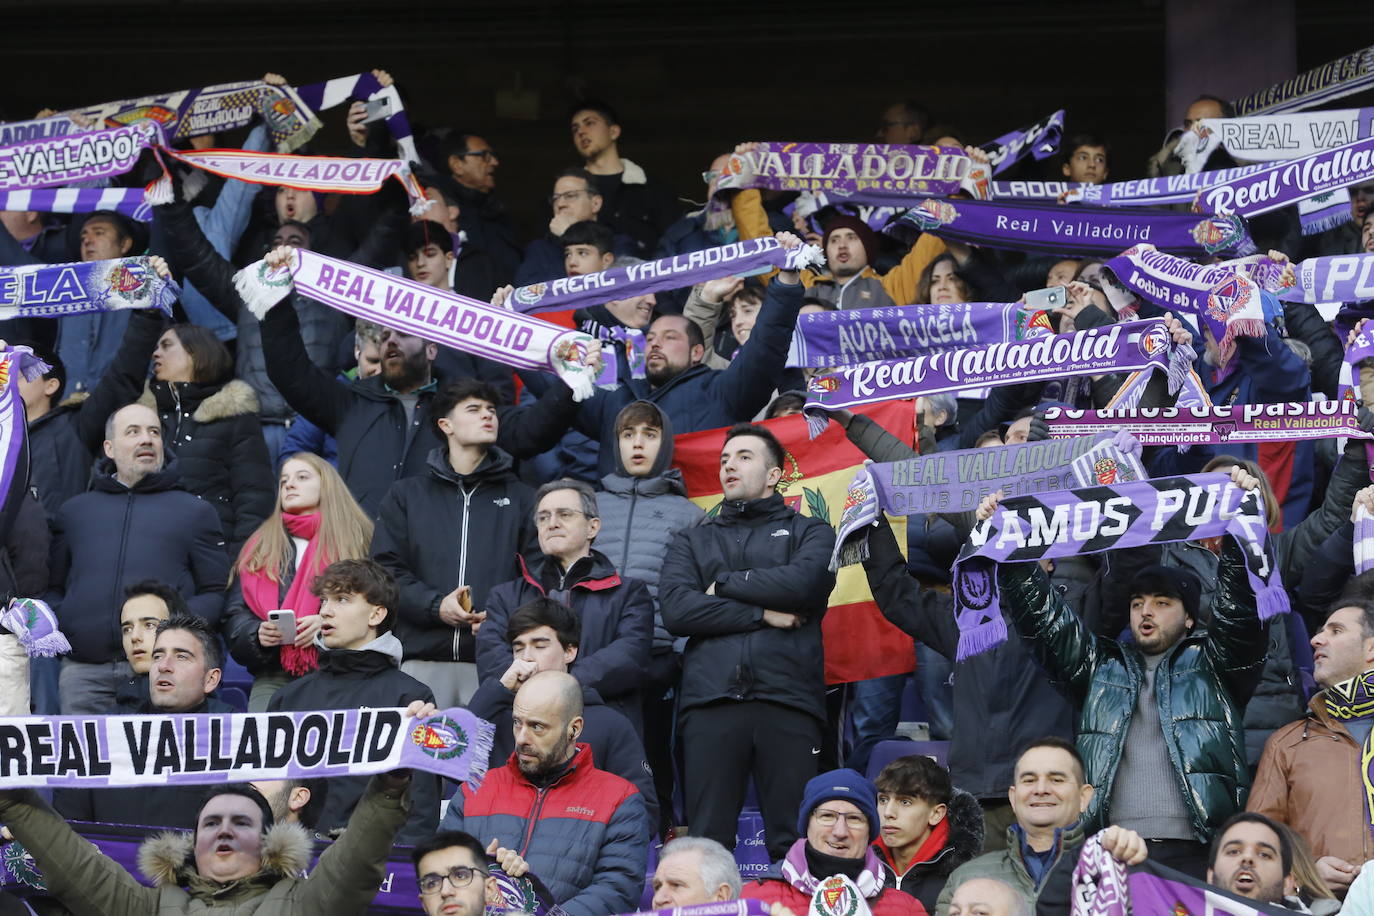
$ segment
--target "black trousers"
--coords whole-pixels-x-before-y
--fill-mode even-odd
[[[1193,840],[1173,839],[1146,839],[1150,859],[1158,864],[1184,873],[1199,880],[1206,880],[1206,875],[1209,849],[1207,845]]]
[[[780,859],[797,838],[796,825],[806,782],[818,773],[822,741],[822,721],[795,708],[765,701],[723,701],[683,712],[679,726],[679,741],[683,761],[686,816],[692,835],[709,837],[734,850],[738,820],[752,775],[765,828],[766,844],[771,859]]]

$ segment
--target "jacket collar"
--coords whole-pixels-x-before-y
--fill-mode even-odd
[[[594,765],[592,751],[589,744],[580,742],[575,745],[576,751],[565,772],[544,789],[550,789],[556,785],[570,783],[583,771],[593,769]],[[519,768],[517,753],[513,751],[507,761],[506,766],[514,778],[520,783],[533,789],[538,789],[525,775]]]
[[[671,468],[660,474],[646,477],[632,477],[621,474],[609,474],[602,478],[603,490],[608,493],[621,494],[633,493],[642,496],[678,495],[686,497],[686,490],[681,471],[676,468]]]
[[[469,486],[480,483],[493,481],[513,475],[514,462],[509,454],[493,445],[488,450],[486,455],[473,472],[466,475],[460,474],[454,470],[448,459],[448,450],[446,445],[439,445],[430,451],[427,457],[427,467],[431,475],[441,480],[462,486]]]
[[[775,492],[771,495],[760,499],[727,501],[722,502],[718,520],[725,522],[747,524],[755,524],[786,517],[794,514],[792,509],[788,507],[780,494]]]
[[[589,556],[574,563],[564,580],[568,589],[581,588],[590,591],[603,591],[622,584],[622,580],[608,558],[593,548]],[[546,576],[558,576],[557,561],[550,557],[541,554],[531,565],[522,554],[517,556],[523,578],[543,594],[547,594],[549,590],[545,586]]]

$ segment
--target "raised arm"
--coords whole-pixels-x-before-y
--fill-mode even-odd
[[[910,636],[929,646],[944,657],[953,660],[957,654],[958,631],[955,622],[952,597],[923,587],[909,572],[893,531],[885,517],[880,516],[878,524],[868,530],[869,557],[862,564],[879,611],[892,623]]]
[[[279,303],[267,313],[261,324],[262,349],[269,379],[292,408],[332,435],[336,433],[355,398],[348,385],[312,363],[301,335],[299,319],[291,302],[287,300]]]
[[[784,370],[791,339],[803,300],[803,288],[795,272],[781,272],[768,287],[754,327],[748,339],[727,369],[721,371],[712,378],[711,395],[721,401],[727,414],[741,421],[750,419],[766,406]]]
[[[297,911],[318,913],[363,912],[375,897],[385,877],[386,861],[396,834],[406,821],[411,809],[408,793],[410,779],[400,780],[393,774],[382,774],[372,778],[350,817],[346,831],[323,854],[305,882]]]

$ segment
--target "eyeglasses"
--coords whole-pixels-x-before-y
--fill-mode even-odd
[[[552,511],[546,510],[537,512],[534,517],[535,522],[538,527],[546,526],[556,517],[560,523],[565,524],[569,523],[577,516],[593,517],[580,510],[568,508],[560,508]]]
[[[561,201],[570,201],[575,200],[578,196],[592,193],[584,189],[556,193],[552,194],[548,200],[551,206],[555,206]]]
[[[868,830],[868,818],[862,814],[843,814],[827,809],[817,809],[812,814],[812,818],[819,824],[825,827],[834,827],[842,817],[848,828],[853,831]]]
[[[722,174],[721,170],[712,169],[702,172],[702,182],[708,185],[713,181],[718,179]]]
[[[490,149],[481,149],[483,150],[467,151],[460,154],[461,156],[466,157],[470,156],[479,157],[485,159],[490,159],[495,157],[494,151]]]
[[[448,880],[457,890],[470,885],[475,875],[481,874],[484,878],[488,874],[485,870],[466,866],[455,866],[445,874],[429,873],[420,877],[417,882],[420,893],[424,895],[430,895],[438,893],[441,889],[444,881]]]

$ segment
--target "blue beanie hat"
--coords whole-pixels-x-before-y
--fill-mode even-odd
[[[806,835],[809,821],[814,810],[828,800],[843,800],[855,805],[866,817],[869,823],[869,841],[875,840],[879,833],[879,817],[876,805],[877,789],[873,783],[855,770],[847,768],[842,768],[823,773],[809,780],[805,788],[802,804],[799,811],[798,832],[802,837]]]

